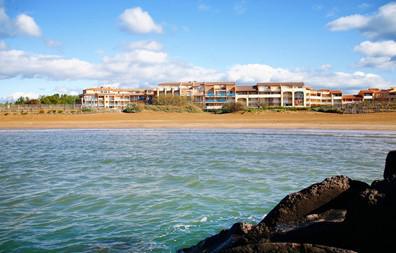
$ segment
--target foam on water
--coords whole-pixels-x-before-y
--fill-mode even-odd
[[[334,175],[342,174],[368,182],[381,176],[387,151],[396,148],[396,132],[310,130],[210,129],[142,129],[92,130],[0,130],[0,252],[54,251],[75,252],[109,251],[114,252],[172,252],[176,249],[190,245],[239,221],[257,223],[287,194]]]

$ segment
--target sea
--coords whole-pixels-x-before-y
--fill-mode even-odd
[[[93,129],[82,130],[61,129],[57,130],[0,130],[0,252],[174,252],[178,249],[189,246],[238,222],[257,223],[286,195],[335,175],[344,175],[367,182],[382,178],[385,159],[388,151],[396,148],[396,132],[356,131],[249,129]]]

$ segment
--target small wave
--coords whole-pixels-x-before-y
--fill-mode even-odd
[[[172,227],[176,230],[178,230],[182,231],[189,230],[191,226],[192,225],[179,224],[177,224]]]
[[[200,222],[205,223],[203,222],[207,222],[208,218],[205,216],[201,218],[200,221]]]

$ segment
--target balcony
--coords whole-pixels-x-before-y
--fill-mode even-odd
[[[204,102],[209,103],[225,103],[226,101],[226,99],[208,99]]]
[[[228,96],[233,97],[235,96],[235,93],[231,92],[222,92],[220,93],[209,93],[205,94],[205,96],[210,97],[224,97]]]

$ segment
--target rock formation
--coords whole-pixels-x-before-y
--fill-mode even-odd
[[[393,242],[393,232],[396,228],[396,151],[392,151],[387,156],[383,179],[373,181],[371,185],[342,176],[338,176],[327,178],[323,182],[314,184],[298,192],[290,194],[283,199],[260,223],[253,225],[242,223],[236,223],[232,227],[206,239],[191,247],[179,250],[178,253],[196,253],[200,252],[215,253],[251,253],[255,252],[266,253],[300,252],[311,253],[396,252],[396,246]]]

